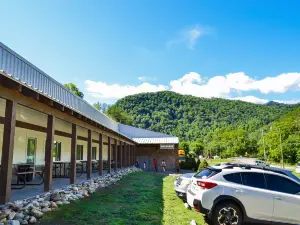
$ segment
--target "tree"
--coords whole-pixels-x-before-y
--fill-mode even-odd
[[[93,104],[94,108],[95,108],[99,111],[101,111],[101,103],[99,102],[97,102]]]
[[[194,156],[198,156],[203,155],[203,153],[204,147],[202,143],[196,142],[194,142],[190,144],[190,149]]]
[[[103,103],[101,107],[103,113],[105,113],[110,106],[111,105],[109,105],[105,103]]]
[[[179,149],[184,150],[185,154],[185,156],[188,156],[190,151],[190,147],[188,142],[180,142],[179,145]]]
[[[208,165],[209,167],[209,165],[205,159],[203,159],[200,163],[197,171],[199,172],[206,168]]]
[[[131,125],[132,123],[132,118],[125,113],[125,112],[121,110],[122,109],[114,105],[112,106],[111,106],[106,110],[105,114],[116,121],[120,123],[127,124],[127,125]]]
[[[71,91],[76,95],[81,98],[85,97],[84,96],[84,94],[80,91],[79,90],[75,84],[73,83],[68,83],[63,85],[65,86],[65,87]]]

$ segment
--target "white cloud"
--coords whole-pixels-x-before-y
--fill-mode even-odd
[[[146,92],[155,92],[167,90],[167,87],[163,85],[153,85],[145,82],[137,86],[128,85],[124,85],[114,84],[110,85],[104,82],[97,82],[89,80],[86,80],[85,83],[88,94],[89,94],[95,98],[101,99],[104,100],[116,100],[124,97],[130,95]]]
[[[168,86],[162,85],[155,85],[145,82],[139,85],[126,85],[112,84],[110,85],[103,82],[97,82],[88,80],[85,82],[88,94],[93,97],[108,100],[116,100],[125,96],[145,92],[154,92],[168,90],[181,94],[192,95],[198,97],[204,97],[208,98],[215,97],[239,100],[256,103],[263,104],[268,102],[268,99],[258,98],[254,96],[243,96],[243,93],[251,91],[257,91],[263,94],[279,93],[280,94],[293,90],[295,91],[300,90],[300,73],[286,73],[273,77],[267,77],[260,80],[254,79],[245,74],[244,72],[232,73],[222,76],[216,76],[209,79],[202,79],[201,75],[195,72],[191,72],[178,79],[172,80]],[[284,103],[296,103],[300,101],[295,100],[289,101],[288,100]],[[145,80],[147,77],[140,77],[139,80]],[[240,97],[232,97],[238,93]]]
[[[143,81],[155,81],[158,79],[156,77],[142,76],[138,77],[138,80]]]
[[[260,104],[264,104],[270,101],[266,99],[264,99],[258,98],[254,96],[244,96],[246,97],[241,97],[229,98],[232,100],[239,100],[252,103]]]
[[[195,26],[187,28],[182,30],[177,34],[175,38],[173,38],[166,43],[167,47],[170,47],[177,44],[184,44],[190,49],[194,49],[197,43],[199,38],[204,35],[209,34],[209,30],[208,28],[200,27],[199,25],[195,25]]]
[[[290,90],[300,90],[300,73],[289,73],[281,74],[277,76],[273,77],[267,77],[263,79],[259,80],[252,79],[243,72],[233,73],[228,74],[224,76],[216,76],[211,78],[205,83],[199,84],[202,80],[200,75],[196,73],[192,72],[176,80],[171,81],[170,84],[171,90],[180,93],[184,94],[188,94],[200,97],[229,97],[233,92],[237,92],[258,91],[263,94],[278,93],[284,93]]]
[[[275,102],[287,104],[295,104],[300,103],[300,99],[297,100],[295,99],[291,100],[274,100]]]

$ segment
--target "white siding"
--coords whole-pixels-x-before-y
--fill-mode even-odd
[[[64,137],[55,135],[54,140],[58,142],[61,142],[61,161],[70,162],[71,160],[71,138]]]
[[[47,125],[47,115],[43,113],[41,113],[35,110],[30,109],[26,107],[19,105],[17,105],[16,110],[16,119],[20,121],[25,122],[32,124],[37,125],[44,127],[48,126]]]
[[[99,134],[95,132],[92,132],[92,139],[97,140],[99,140]]]
[[[103,142],[108,142],[108,137],[105,135],[102,136]]]
[[[103,159],[104,160],[108,160],[108,146],[107,145],[103,145],[103,157],[102,155]]]
[[[35,164],[38,165],[44,165],[45,154],[45,150],[46,134],[41,132],[34,131],[16,127],[16,129],[14,141],[14,147],[13,164],[20,163],[26,163],[27,145],[28,138],[36,138],[36,147]]]
[[[5,117],[5,112],[6,104],[6,100],[1,98],[0,99],[0,116]]]
[[[87,139],[88,135],[88,129],[83,128],[79,126],[77,126],[77,135],[79,136],[86,137]]]
[[[72,124],[63,120],[59,119],[60,118],[55,118],[55,130],[57,130],[65,132],[71,134],[72,132]]]

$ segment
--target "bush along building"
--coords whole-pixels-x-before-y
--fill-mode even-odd
[[[25,189],[32,185],[43,185],[43,191],[51,190],[55,179],[68,179],[69,184],[74,184],[79,177],[86,176],[86,179],[90,179],[94,176],[101,176],[104,172],[109,174],[113,170],[135,165],[137,159],[141,167],[146,162],[146,170],[153,170],[153,158],[157,160],[159,167],[162,160],[166,160],[167,170],[175,169],[177,157],[178,138],[161,133],[154,132],[118,123],[109,118],[88,103],[71,92],[58,82],[0,42],[0,156],[1,160],[0,171],[0,204],[10,201],[13,189]]]

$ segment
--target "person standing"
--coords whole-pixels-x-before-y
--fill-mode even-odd
[[[176,171],[178,175],[180,169],[180,165],[178,160],[176,160]]]
[[[140,160],[136,159],[136,167],[139,168],[139,161]]]
[[[144,161],[144,166],[143,167],[146,172],[146,161]]]
[[[153,162],[155,170],[155,172],[158,172],[157,165],[157,160],[154,158]]]
[[[163,159],[161,163],[161,165],[164,173],[166,170],[165,171],[166,166],[166,163]]]

